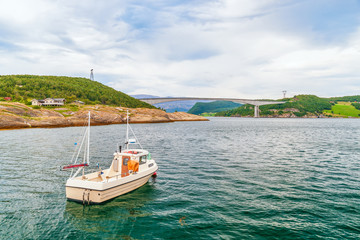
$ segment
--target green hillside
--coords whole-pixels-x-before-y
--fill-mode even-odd
[[[306,115],[318,115],[323,114],[323,110],[331,110],[332,105],[329,99],[322,98],[312,95],[299,95],[289,99],[283,99],[287,101],[285,104],[276,104],[260,106],[260,116],[270,117],[283,115],[289,114],[289,115],[293,114],[297,117],[302,117]],[[216,116],[254,116],[254,111],[253,106],[247,104],[238,108],[230,110],[217,113]]]
[[[328,98],[329,101],[333,101],[338,102],[338,101],[343,102],[360,102],[360,95],[356,95],[352,96],[348,96],[338,97],[334,97]]]
[[[100,104],[121,106],[134,108],[138,107],[155,108],[155,107],[127,95],[110,87],[104,85],[98,82],[84,78],[74,77],[52,76],[17,75],[4,75],[0,77],[0,96],[2,100],[5,97],[11,97],[13,102],[14,101],[22,102],[28,104],[31,99],[43,99],[48,97],[53,98],[65,98],[67,103],[77,100],[83,101],[87,104]]]
[[[210,102],[206,103],[202,102],[198,102],[187,112],[189,113],[198,115],[204,113],[214,113],[228,110],[241,106],[242,104],[226,101],[213,101],[215,102]]]
[[[360,116],[359,103],[352,103],[352,104],[349,102],[338,102],[338,103],[333,105],[331,109],[332,110],[325,110],[324,113],[326,113],[328,115],[335,117],[358,117]]]

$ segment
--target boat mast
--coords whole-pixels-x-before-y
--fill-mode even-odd
[[[90,143],[90,121],[91,115],[90,117],[90,112],[89,110],[88,117],[88,140],[87,155],[87,164],[89,164],[89,159]]]
[[[128,138],[129,132],[129,112],[127,109],[127,122],[126,137],[126,149],[128,149],[129,143],[129,136]]]
[[[88,113],[88,121],[87,138],[87,144],[86,159],[85,157],[85,153],[84,156],[83,164],[84,164],[82,171],[82,175],[84,176],[85,174],[84,172],[85,168],[85,164],[86,162],[89,166],[89,155],[90,139],[90,110]]]

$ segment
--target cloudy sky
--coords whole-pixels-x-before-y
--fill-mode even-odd
[[[262,98],[282,98],[282,90],[287,90],[289,96],[296,94],[315,94],[319,96],[360,95],[360,0],[180,0],[105,0],[0,0],[0,75],[15,74],[29,74],[89,77],[90,71],[93,67],[96,80],[128,94],[149,94],[163,96]]]

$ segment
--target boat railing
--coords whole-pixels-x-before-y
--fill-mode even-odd
[[[129,174],[134,174],[138,173],[131,170],[127,171],[129,172],[121,173],[117,174],[110,177],[108,176],[106,176],[106,180],[108,183],[109,179],[112,179],[116,177],[116,180],[118,180],[120,175],[120,177],[131,175]]]

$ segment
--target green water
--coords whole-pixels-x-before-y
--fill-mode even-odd
[[[66,201],[64,185],[70,172],[59,171],[59,166],[68,164],[76,142],[81,132],[81,128],[31,129],[0,132],[0,239],[7,239],[360,239],[360,160],[360,121],[356,119],[263,119],[211,118],[210,122],[185,122],[162,124],[136,124],[133,128],[144,148],[149,150],[159,166],[158,177],[139,189],[102,205],[84,207],[80,204]],[[99,162],[102,167],[109,167],[116,144],[124,139],[124,125],[110,125],[92,127],[91,160],[94,166]]]

